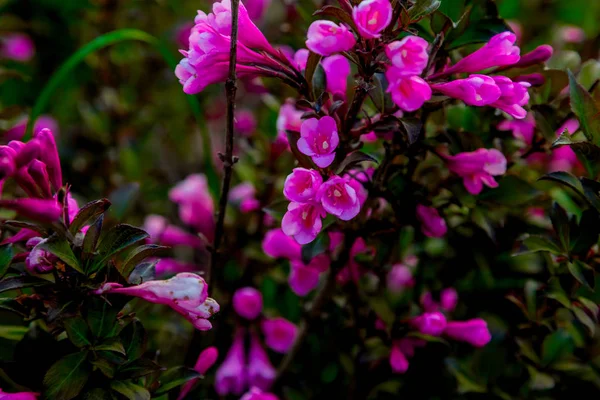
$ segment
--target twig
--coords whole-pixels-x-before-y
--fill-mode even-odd
[[[209,268],[206,272],[206,281],[210,288],[212,274],[218,260],[218,252],[223,237],[226,208],[231,181],[233,164],[237,161],[233,156],[234,121],[235,101],[237,88],[236,83],[237,78],[236,73],[238,27],[239,0],[231,0],[231,13],[232,17],[230,42],[229,73],[226,83],[227,109],[226,144],[225,155],[219,154],[220,158],[223,163],[223,169],[224,173],[222,183],[217,220],[215,227],[214,240]]]

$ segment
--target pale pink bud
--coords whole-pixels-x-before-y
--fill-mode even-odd
[[[352,13],[352,17],[361,36],[367,39],[380,38],[380,33],[391,23],[393,11],[389,0],[364,0],[354,7]]]
[[[424,102],[429,100],[432,94],[431,87],[421,78],[415,75],[411,76],[407,76],[403,74],[401,69],[393,66],[386,69],[386,77],[389,83],[387,92],[391,93],[392,100],[401,110],[411,112],[416,110],[423,106]]]
[[[301,153],[310,156],[317,166],[321,168],[325,168],[331,164],[335,157],[335,150],[339,143],[339,139],[336,122],[332,117],[326,116],[319,119],[311,118],[306,120],[302,123],[301,130],[301,136],[297,143],[298,149]]]
[[[321,64],[325,72],[326,78],[326,90],[332,94],[334,98],[340,98],[345,99],[346,95],[348,77],[352,71],[348,59],[341,55],[334,55],[324,58],[321,63]]]
[[[276,258],[286,258],[292,260],[299,259],[301,256],[301,247],[298,243],[283,232],[282,229],[274,229],[267,232],[262,243],[263,252],[271,257]]]
[[[221,396],[225,396],[229,394],[242,395],[248,381],[248,374],[246,368],[246,358],[244,348],[244,334],[241,330],[236,333],[232,345],[227,354],[225,359],[216,371],[215,380],[215,391]]]
[[[458,301],[458,295],[457,291],[453,288],[446,288],[441,291],[440,296],[440,305],[443,310],[447,312],[452,312],[456,308]]]
[[[388,273],[387,278],[387,287],[390,292],[395,293],[401,293],[405,288],[410,287],[414,285],[414,281],[411,269],[403,264],[395,264]]]
[[[355,38],[351,31],[343,24],[338,25],[333,22],[324,20],[317,20],[312,23],[308,29],[306,45],[309,50],[322,56],[328,56],[337,53],[347,51],[353,48],[356,42]]]
[[[437,209],[419,204],[416,209],[417,217],[421,223],[421,230],[423,234],[429,237],[433,237],[437,238],[442,237],[447,233],[447,226],[445,221],[440,215]]]
[[[276,376],[276,371],[269,360],[268,356],[256,335],[251,335],[250,348],[248,358],[248,364],[247,368],[248,374],[248,386],[254,386],[262,390],[266,390],[270,387]]]
[[[343,178],[335,175],[326,182],[322,184],[317,195],[318,200],[320,201],[324,209],[329,213],[345,221],[354,218],[360,211],[361,207],[361,203],[357,193],[350,184],[349,179]]]
[[[468,192],[475,195],[480,193],[484,184],[492,189],[499,185],[492,176],[503,175],[506,171],[507,160],[502,153],[495,149],[479,149],[472,152],[466,152],[460,153],[455,156],[445,156],[448,168],[453,172],[462,177],[464,185]]]
[[[29,61],[35,54],[35,46],[31,39],[25,34],[15,33],[0,37],[0,57],[10,59],[21,62]]]
[[[251,390],[244,394],[240,399],[241,400],[279,400],[279,399],[275,394],[271,393],[264,392],[260,389],[256,387],[252,387]]]
[[[323,180],[319,172],[315,170],[310,170],[302,168],[295,168],[287,177],[284,184],[283,194],[288,200],[303,203],[313,201],[316,199],[316,195],[323,181]]]
[[[527,104],[530,97],[527,90],[531,85],[526,82],[514,82],[509,78],[502,76],[494,76],[493,78],[501,92],[500,98],[496,101],[490,104],[490,106],[498,108],[517,119],[525,119],[527,112],[522,106]]]
[[[502,93],[495,80],[491,77],[484,75],[471,75],[465,79],[458,79],[450,82],[437,84],[431,84],[431,88],[447,96],[462,100],[468,105],[481,106],[492,104],[499,99]]]
[[[447,323],[444,335],[455,340],[469,343],[476,347],[482,347],[491,341],[491,335],[487,326],[487,322],[478,318],[466,321],[452,321]]]
[[[441,335],[446,327],[447,322],[445,317],[442,313],[438,312],[426,312],[417,317],[413,318],[411,321],[411,325],[424,334],[433,336],[437,336]]]
[[[517,63],[520,59],[520,50],[518,46],[514,46],[517,37],[514,33],[507,31],[493,36],[483,47],[467,56],[462,59],[449,69],[445,71],[445,74],[456,73],[471,73],[481,71],[488,68],[511,65]]]
[[[261,314],[263,306],[262,294],[257,289],[250,287],[246,287],[237,290],[232,298],[233,307],[237,314],[246,319],[251,320],[256,319]]]
[[[413,75],[420,75],[427,66],[428,58],[428,44],[426,40],[416,36],[407,36],[401,40],[392,42],[386,46],[385,51],[393,66],[397,68],[399,75],[404,75],[408,76]]]
[[[265,337],[265,342],[268,347],[273,350],[280,353],[287,353],[294,344],[297,334],[297,326],[284,318],[278,317],[279,318],[265,319],[261,325],[262,331]]]

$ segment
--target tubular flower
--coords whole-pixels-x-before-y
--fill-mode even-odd
[[[393,10],[389,0],[364,0],[359,5],[354,7],[352,11],[352,16],[360,35],[364,38],[369,39],[377,38],[381,37],[380,32],[386,28],[390,23],[392,19]]]
[[[356,39],[350,30],[343,24],[338,25],[331,21],[317,20],[310,25],[307,35],[306,47],[313,52],[322,56],[327,56],[352,49],[356,43]]]
[[[414,36],[407,36],[401,40],[392,42],[386,46],[385,52],[394,67],[398,68],[399,73],[407,76],[412,75],[420,75],[426,67],[428,60],[428,54],[427,50],[428,46],[428,42],[420,37]]]
[[[480,193],[484,184],[492,189],[498,186],[493,176],[502,175],[506,172],[506,159],[502,153],[495,149],[479,149],[472,152],[466,152],[460,153],[455,156],[443,156],[446,160],[447,165],[450,170],[463,178],[463,182],[468,192],[475,195]]]

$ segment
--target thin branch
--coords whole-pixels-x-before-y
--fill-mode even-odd
[[[223,237],[226,208],[231,181],[233,164],[237,161],[233,155],[234,123],[235,101],[237,88],[236,83],[237,78],[236,74],[237,52],[238,23],[239,5],[239,0],[231,0],[231,16],[232,14],[231,26],[229,68],[229,74],[226,83],[227,109],[227,118],[225,155],[219,154],[220,158],[223,163],[223,177],[216,225],[215,226],[214,241],[212,249],[211,262],[209,268],[206,272],[206,280],[210,288],[212,275],[218,260],[218,253]]]

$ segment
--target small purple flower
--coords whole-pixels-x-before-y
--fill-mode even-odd
[[[235,336],[232,345],[227,354],[225,359],[216,371],[215,380],[215,390],[220,396],[224,396],[228,394],[241,395],[246,387],[248,379],[248,374],[246,368],[246,357],[244,349],[244,333],[240,329]]]
[[[304,203],[307,202],[314,201],[318,190],[323,182],[323,180],[319,172],[315,170],[310,170],[302,168],[295,168],[292,172],[286,179],[284,185],[283,193],[286,198],[291,201]]]
[[[460,153],[454,156],[445,156],[447,165],[450,170],[463,178],[463,182],[468,192],[475,195],[479,194],[483,188],[484,183],[487,187],[496,188],[498,185],[493,176],[502,175],[506,172],[507,161],[503,154],[499,151],[495,149],[482,149],[471,152],[466,152]]]
[[[442,313],[438,312],[426,312],[417,317],[416,317],[411,320],[411,325],[414,327],[420,332],[424,334],[433,336],[437,336],[441,335],[446,327],[447,322],[445,317]]]
[[[252,334],[251,336],[247,370],[248,374],[248,385],[251,387],[256,387],[262,390],[266,390],[270,387],[276,376],[276,371],[275,369],[269,360],[268,356],[256,335]]]
[[[322,226],[321,218],[326,216],[325,209],[319,204],[300,203],[292,202],[288,206],[288,210],[282,220],[281,228],[285,234],[294,238],[298,244],[305,244],[313,241],[321,230]]]

